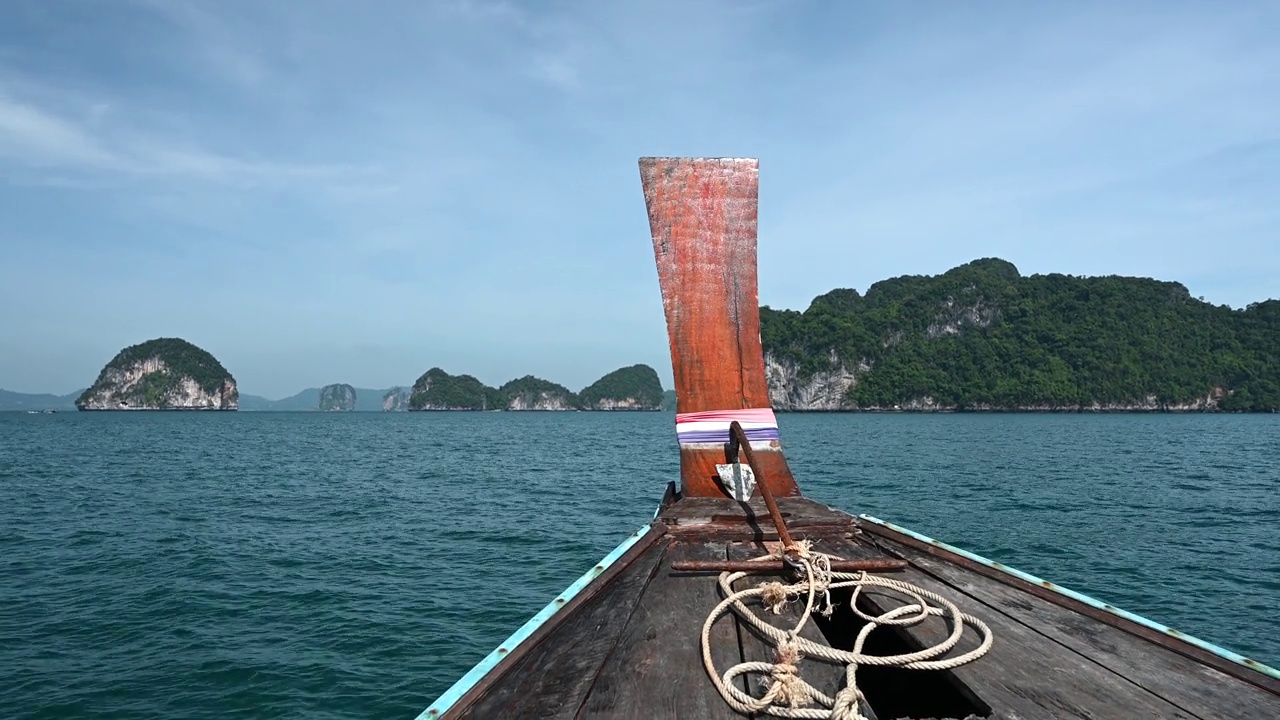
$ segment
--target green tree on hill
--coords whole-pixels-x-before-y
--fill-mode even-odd
[[[1057,274],[1022,277],[1010,262],[984,258],[933,277],[909,276],[877,282],[864,295],[844,288],[816,298],[805,312],[761,308],[762,342],[772,358],[793,364],[803,379],[842,363],[849,367],[865,364],[849,394],[850,407],[890,407],[926,397],[955,408],[1075,407],[1095,404],[1143,404],[1153,397],[1159,406],[1193,403],[1220,393],[1222,409],[1259,410],[1279,408],[1280,302],[1272,300],[1239,311],[1197,300],[1179,283],[1124,277],[1079,277]]]
[[[577,408],[579,401],[575,394],[562,385],[538,378],[531,375],[509,381],[497,389],[496,393],[503,407],[511,407],[513,402],[520,399],[525,407],[530,407],[542,402],[544,398],[560,398],[566,407]]]
[[[485,385],[475,377],[468,375],[453,376],[439,368],[432,368],[421,376],[415,383],[412,389],[409,402],[409,410],[482,410],[503,409],[505,405],[495,389]]]
[[[220,392],[225,381],[235,379],[213,355],[187,341],[177,338],[158,338],[124,348],[105,365],[94,384],[83,392],[77,401],[77,405],[85,404],[99,391],[114,389],[120,374],[139,364],[153,359],[163,363],[164,369],[147,373],[127,394],[139,405],[158,408],[184,378],[190,378],[205,392],[213,394]]]
[[[584,409],[596,409],[627,400],[635,403],[637,409],[661,409],[663,401],[663,391],[660,380],[653,368],[643,364],[638,364],[613,371],[581,391],[578,395],[579,401]]]

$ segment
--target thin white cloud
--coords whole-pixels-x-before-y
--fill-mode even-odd
[[[185,149],[178,146],[149,143],[136,148],[130,170],[138,175],[175,176],[193,178],[249,188],[265,185],[276,185],[308,180],[340,179],[363,173],[363,168],[340,164],[302,164],[248,160],[198,149]]]
[[[169,140],[138,127],[108,127],[108,120],[123,121],[119,112],[108,113],[109,103],[93,103],[82,119],[0,93],[0,157],[31,170],[46,170],[49,174],[23,175],[24,184],[82,186],[102,185],[113,174],[127,180],[152,179],[184,179],[247,188],[331,179],[350,183],[352,176],[369,175],[369,169],[341,163],[297,163],[252,159],[208,151],[181,139]],[[68,174],[79,171],[91,177],[78,181]],[[46,87],[44,95],[54,94],[55,90]]]
[[[1191,289],[1219,301],[1246,302],[1275,293],[1276,166],[1251,146],[1280,138],[1280,51],[1266,30],[1277,18],[1265,5],[1191,6],[1012,4],[986,14],[948,3],[921,14],[906,6],[791,2],[415,2],[136,0],[115,6],[75,49],[56,45],[63,9],[29,16],[16,48],[0,52],[0,183],[41,186],[30,194],[75,210],[57,221],[25,210],[0,214],[0,227],[35,252],[56,244],[85,265],[78,292],[102,292],[103,266],[173,278],[183,256],[200,269],[214,245],[229,272],[199,296],[213,308],[207,317],[181,292],[153,312],[187,323],[218,324],[232,302],[245,347],[287,344],[277,327],[294,326],[299,336],[323,335],[335,316],[348,321],[350,343],[410,335],[426,369],[446,345],[548,342],[546,328],[573,317],[574,332],[598,339],[625,325],[609,351],[624,356],[666,346],[634,160],[648,154],[761,156],[761,298],[776,306],[803,307],[817,294],[905,273],[936,272],[979,256],[1002,255],[1027,272],[1134,273],[1171,279],[1222,278]],[[35,291],[65,275],[69,263],[34,260],[24,273]],[[513,376],[539,357],[504,358],[511,370]],[[575,360],[598,375],[599,349]],[[72,310],[39,324],[75,326]],[[501,323],[513,310],[525,323]]]
[[[256,24],[250,15],[226,13],[224,4],[208,4],[195,0],[133,0],[140,6],[148,9],[169,21],[183,41],[183,56],[169,58],[170,62],[192,62],[206,74],[245,88],[260,88],[278,77],[266,55],[267,47],[252,44],[253,33],[271,32],[272,28]]]
[[[114,155],[102,146],[76,123],[30,104],[23,103],[0,93],[0,154],[16,161],[39,166],[86,166],[98,168],[110,166],[116,162]]]

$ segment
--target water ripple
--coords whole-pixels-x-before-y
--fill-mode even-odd
[[[670,414],[222,414],[0,414],[0,698],[0,708],[30,718],[218,718],[235,713],[255,717],[410,718],[578,575],[648,518],[677,465]],[[1275,664],[1280,661],[1280,633],[1274,613],[1280,591],[1280,442],[1280,418],[1256,416],[786,416],[780,418],[789,459],[808,496],[837,507],[889,519]]]

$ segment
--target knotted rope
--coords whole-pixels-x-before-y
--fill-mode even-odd
[[[830,571],[832,556],[812,551],[806,542],[791,546],[803,570],[803,580],[792,584],[769,582],[736,592],[732,586],[748,572],[722,573],[717,581],[726,598],[709,614],[701,633],[703,661],[708,674],[727,704],[742,714],[762,713],[779,717],[819,720],[868,720],[860,712],[863,696],[855,680],[860,666],[895,666],[916,670],[946,670],[962,665],[983,656],[992,645],[992,634],[985,622],[962,612],[946,598],[909,583],[873,575]],[[710,654],[710,633],[715,621],[731,610],[761,633],[775,645],[775,662],[743,662],[719,674]],[[870,633],[879,626],[912,626],[932,616],[944,616],[952,632],[940,643],[916,652],[889,656],[864,655],[863,646]],[[830,591],[844,588],[853,588],[849,609],[865,621],[850,651],[843,651],[802,638],[800,632],[815,610],[828,616],[833,610]],[[846,665],[846,687],[832,697],[806,682],[799,673],[799,662],[805,657]],[[778,615],[788,602],[803,595],[806,607],[791,630],[780,629],[760,619],[742,601],[759,596],[762,606]],[[906,596],[911,602],[873,617],[856,607],[863,588],[881,588]],[[977,629],[983,639],[976,649],[952,658],[936,659],[953,649],[961,638],[966,624]],[[735,687],[734,682],[739,675],[765,675],[770,678],[768,689],[758,698]],[[777,559],[777,553],[753,560]]]

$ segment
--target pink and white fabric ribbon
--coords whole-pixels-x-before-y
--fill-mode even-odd
[[[746,436],[749,441],[776,441],[780,439],[776,418],[771,408],[756,408],[752,409],[722,410],[677,414],[676,419],[677,438],[680,444],[716,443],[724,443],[729,441],[729,425],[735,420],[739,422]]]

